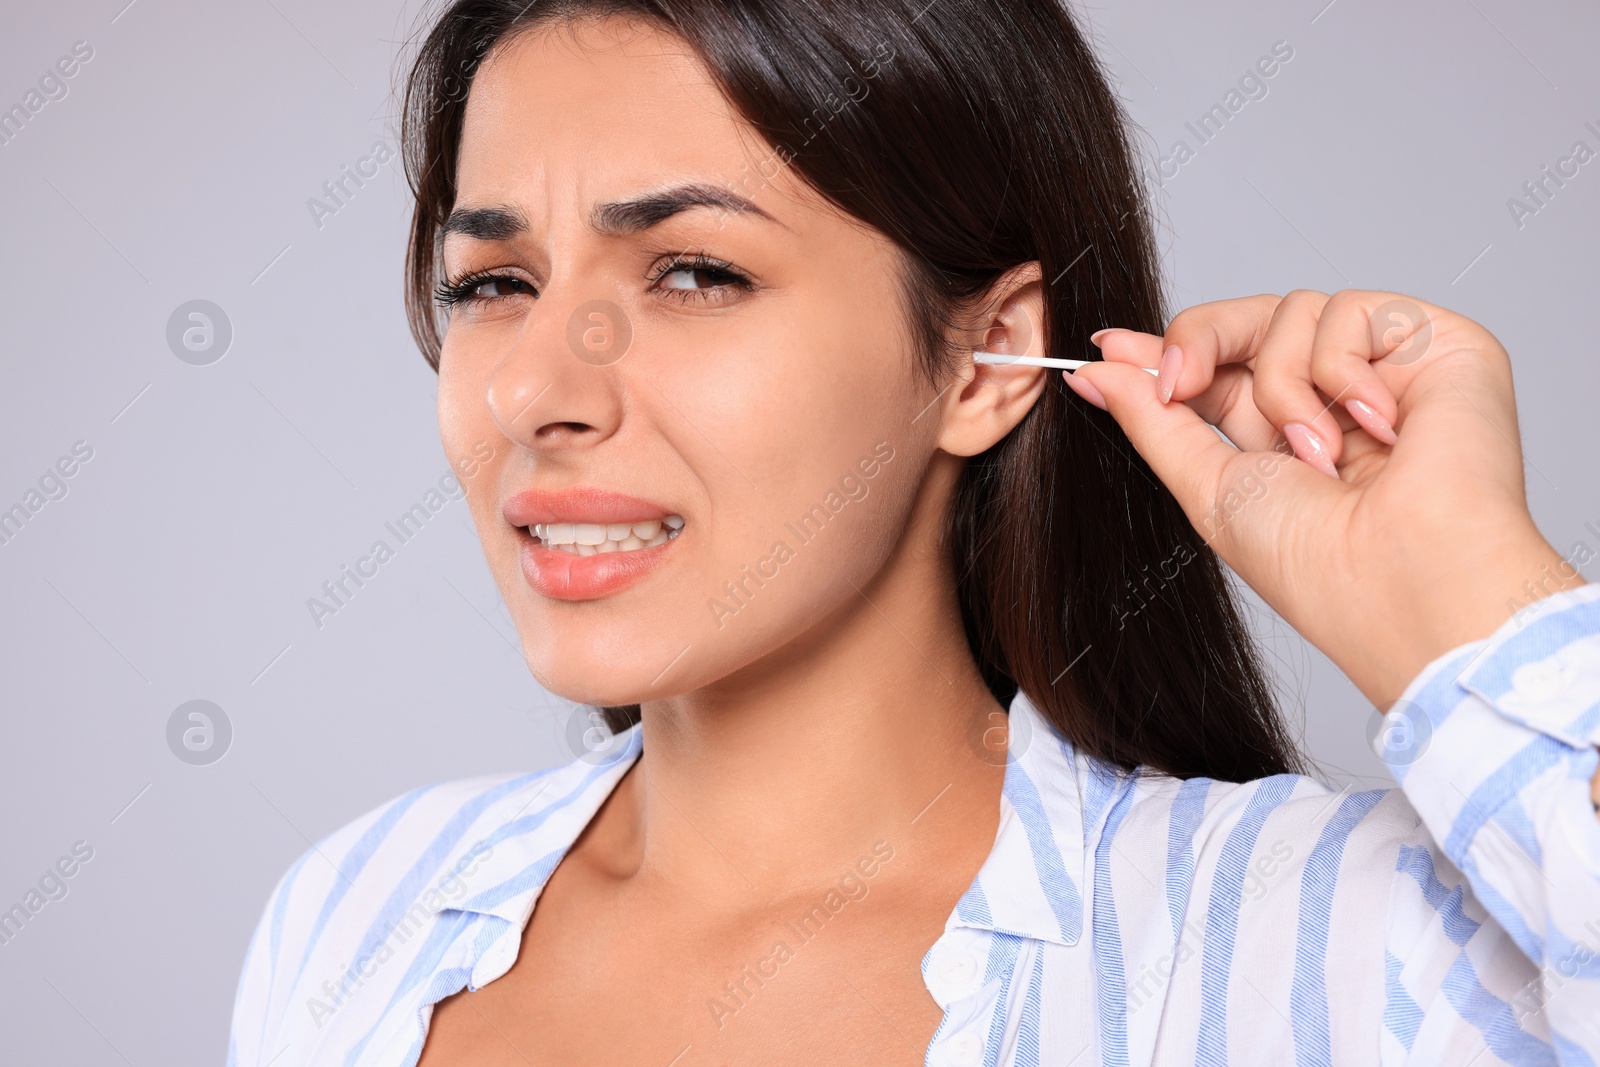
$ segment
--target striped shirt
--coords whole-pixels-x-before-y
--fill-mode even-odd
[[[1080,754],[1052,730],[1024,694],[1015,699],[995,847],[920,963],[927,990],[945,1013],[926,1055],[927,1065],[1362,1064],[1593,1064],[1600,1059],[1600,825],[1588,795],[1600,737],[1600,584],[1537,601],[1489,638],[1443,655],[1413,680],[1377,741],[1401,788],[1352,792],[1290,774],[1239,784],[1118,771]],[[539,773],[481,778],[416,789],[338,830],[298,859],[271,894],[247,952],[233,1012],[229,1065],[415,1065],[438,1000],[506,974],[545,880],[642,749],[638,726],[607,752]]]

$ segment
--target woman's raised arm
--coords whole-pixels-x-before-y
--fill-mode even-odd
[[[1475,321],[1393,292],[1298,292],[1197,305],[1174,318],[1164,338],[1117,328],[1095,334],[1107,360],[1068,377],[1078,395],[1110,412],[1223,559],[1294,627],[1332,659],[1387,716],[1381,750],[1440,850],[1467,876],[1480,902],[1541,970],[1513,1012],[1544,1012],[1557,1049],[1600,1050],[1600,825],[1592,798],[1600,795],[1600,594],[1539,533],[1527,509],[1509,358],[1497,340]],[[1134,366],[1159,366],[1156,380]]]

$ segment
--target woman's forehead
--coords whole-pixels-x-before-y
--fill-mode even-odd
[[[580,46],[574,47],[564,26],[528,31],[493,49],[476,76],[465,108],[456,171],[458,205],[514,207],[526,216],[576,212],[592,222],[651,212],[674,213],[673,201],[686,195],[704,198],[724,222],[737,216],[781,218],[781,213],[823,209],[827,206],[787,168],[787,154],[774,149],[732,109],[686,44],[667,33],[648,27],[579,29]],[[601,34],[593,47],[587,34]]]

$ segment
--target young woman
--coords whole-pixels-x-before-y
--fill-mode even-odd
[[[778,1064],[1590,1064],[1600,1053],[1600,826],[1590,799],[1600,721],[1600,598],[1537,532],[1525,505],[1508,355],[1486,330],[1447,310],[1395,294],[1298,292],[1210,303],[1165,320],[1147,215],[1115,98],[1066,13],[1042,0],[594,0],[457,0],[428,34],[408,84],[405,146],[417,200],[409,261],[412,326],[440,376],[440,428],[534,677],[579,707],[567,766],[425,787],[372,811],[309,850],[277,885],[243,964],[229,1062],[245,1065]],[[1379,737],[1402,789],[1350,794],[1303,776],[1219,564],[1219,556],[1389,713]],[[1024,363],[978,363],[973,352],[1098,360],[1074,376]]]

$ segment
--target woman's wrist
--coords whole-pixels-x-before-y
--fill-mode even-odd
[[[1520,611],[1551,595],[1582,586],[1586,579],[1535,531],[1503,542],[1501,547],[1463,567],[1456,576],[1436,579],[1429,587],[1407,589],[1389,603],[1391,624],[1364,631],[1362,646],[1350,657],[1352,665],[1338,664],[1375,705],[1386,710],[1427,665],[1457,647],[1488,638]]]

